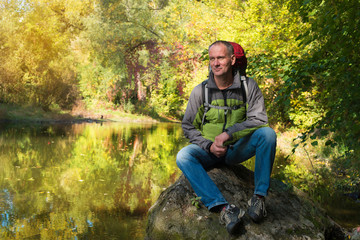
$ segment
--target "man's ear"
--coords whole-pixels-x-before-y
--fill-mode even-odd
[[[234,66],[236,61],[236,58],[234,53],[231,57],[231,65]]]

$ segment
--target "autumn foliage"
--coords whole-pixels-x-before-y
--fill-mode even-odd
[[[228,40],[240,43],[246,51],[249,61],[247,74],[257,80],[266,98],[271,123],[286,127],[295,127],[304,131],[301,140],[313,139],[313,145],[317,144],[316,139],[328,137],[327,146],[342,144],[346,156],[359,156],[358,146],[360,133],[359,110],[359,32],[358,28],[360,16],[358,0],[348,0],[344,2],[311,0],[304,1],[294,0],[281,1],[257,0],[235,1],[201,0],[145,0],[98,0],[70,1],[50,0],[0,0],[0,102],[6,104],[35,105],[49,111],[54,108],[71,109],[76,101],[82,101],[90,106],[95,102],[104,102],[124,111],[166,116],[181,119],[187,99],[193,87],[206,79],[208,72],[206,54],[208,45],[217,40]],[[351,166],[353,157],[345,157]]]

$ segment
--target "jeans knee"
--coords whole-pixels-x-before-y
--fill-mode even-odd
[[[181,164],[182,166],[183,160],[184,159],[182,155],[184,155],[180,152],[183,150],[180,150],[177,155],[176,158],[176,163],[179,168],[180,168]]]
[[[187,148],[182,148],[184,149],[181,149],[178,153],[176,157],[176,163],[179,168],[182,169],[182,166],[189,164],[190,160],[191,162],[190,157],[191,157],[189,153],[186,149]]]
[[[272,128],[268,127],[266,127],[258,129],[260,136],[260,138],[264,140],[266,143],[271,144],[276,144],[277,136],[275,132]]]

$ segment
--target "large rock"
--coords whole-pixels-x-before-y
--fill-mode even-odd
[[[230,236],[223,225],[220,225],[218,220],[219,214],[210,212],[207,209],[204,205],[200,204],[198,209],[192,203],[195,195],[189,183],[183,175],[176,182],[162,193],[157,201],[149,211],[146,233],[146,239],[150,240],[171,239],[247,239],[251,240],[282,239],[344,239],[344,233],[340,227],[327,216],[323,210],[307,199],[305,195],[299,191],[289,187],[278,180],[272,179],[268,197],[266,198],[267,218],[260,224],[253,223],[247,215],[244,216],[243,225],[238,234],[234,236]],[[219,168],[212,169],[209,174],[227,200],[241,208],[246,209],[248,199],[252,196],[254,187],[253,178],[253,172],[240,165],[229,168],[224,166]]]

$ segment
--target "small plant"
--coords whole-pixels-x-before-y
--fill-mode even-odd
[[[130,101],[132,100],[126,100],[128,101],[124,102],[123,108],[125,112],[130,113],[134,113],[135,111],[135,105]]]
[[[195,195],[192,199],[191,197],[191,204],[197,208],[200,208],[199,204],[200,204],[201,197],[196,197]]]

